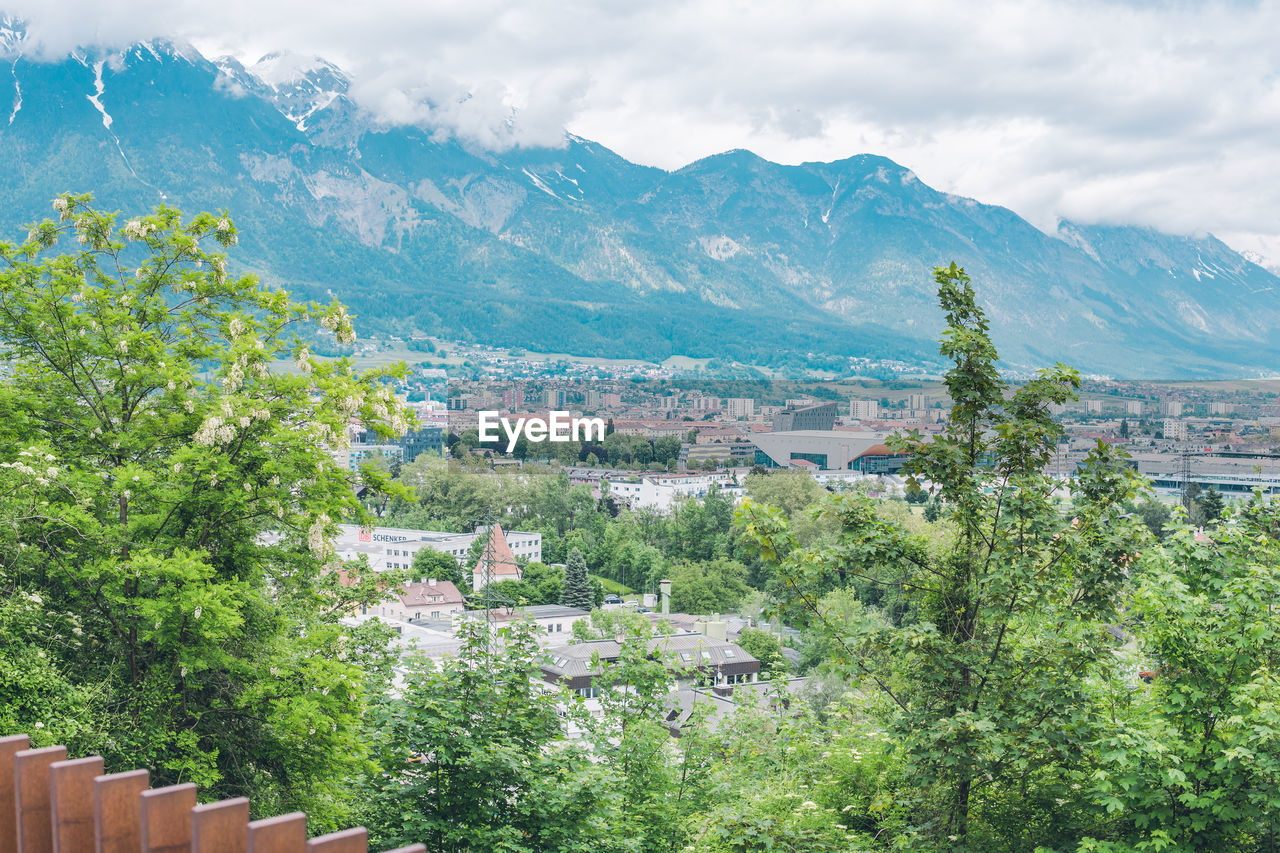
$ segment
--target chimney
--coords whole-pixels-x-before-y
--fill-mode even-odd
[[[437,578],[429,578],[427,582],[429,587],[435,587],[437,584]]]
[[[659,584],[661,595],[661,612],[664,616],[670,614],[670,605],[671,581],[667,579],[662,579]]]

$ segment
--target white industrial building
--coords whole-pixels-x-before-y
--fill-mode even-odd
[[[455,533],[384,527],[362,528],[355,525],[340,525],[340,532],[334,543],[336,555],[345,560],[356,559],[361,555],[366,555],[370,566],[374,571],[411,568],[414,555],[424,547],[453,556],[461,566],[465,566],[472,546],[478,536],[485,532],[485,528],[478,528],[473,533]],[[513,556],[532,562],[540,562],[542,558],[541,534],[517,531],[503,531]]]
[[[704,497],[713,487],[736,498],[745,493],[728,472],[709,472],[693,474],[648,474],[624,476],[608,480],[610,495],[633,508],[651,508],[668,513],[679,500]]]

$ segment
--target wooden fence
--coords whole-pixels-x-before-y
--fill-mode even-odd
[[[0,853],[368,853],[367,830],[356,828],[308,839],[305,813],[296,813],[249,822],[249,800],[239,798],[197,805],[197,789],[193,783],[150,789],[148,771],[141,770],[105,775],[101,756],[69,760],[64,746],[30,749],[27,735],[0,738]],[[424,845],[413,845],[389,853],[425,853]]]

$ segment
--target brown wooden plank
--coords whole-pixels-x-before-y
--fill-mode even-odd
[[[389,851],[385,851],[385,853],[426,853],[426,847],[422,844],[414,844]]]
[[[249,799],[241,797],[208,804],[197,805],[190,813],[191,829],[191,853],[246,853],[249,816]]]
[[[288,814],[255,821],[249,824],[247,853],[305,853],[307,840],[306,831],[306,815],[300,812]]]
[[[50,766],[50,798],[54,853],[83,853],[95,848],[95,831],[93,815],[93,795],[94,779],[102,774],[104,766],[101,756],[56,762]]]
[[[321,836],[308,841],[306,847],[306,853],[368,853],[367,836],[367,830],[362,827],[358,827]]]
[[[14,778],[18,848],[23,853],[53,853],[53,838],[50,797],[50,765],[66,759],[66,749],[62,746],[51,746],[32,750],[20,751],[14,754]]]
[[[141,795],[141,853],[189,853],[191,845],[191,824],[190,813],[197,803],[197,787],[193,784],[188,783],[143,791]]]
[[[0,853],[17,853],[17,816],[14,783],[14,757],[17,752],[29,749],[29,739],[27,735],[15,735],[0,738]]]
[[[96,832],[96,853],[137,853],[141,848],[141,794],[149,786],[149,772],[144,769],[95,777],[93,788],[93,809]]]

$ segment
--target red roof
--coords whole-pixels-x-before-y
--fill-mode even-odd
[[[417,607],[428,606],[432,604],[460,604],[464,602],[464,598],[452,582],[439,580],[406,584],[399,596],[401,603],[406,607]]]
[[[476,567],[476,574],[483,576],[486,572],[486,562],[492,553],[492,563],[488,568],[488,572],[494,581],[504,579],[519,579],[521,575],[519,566],[500,525],[495,524],[488,542]]]

